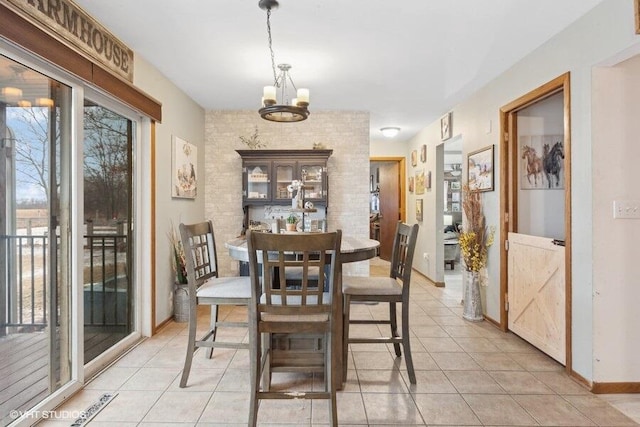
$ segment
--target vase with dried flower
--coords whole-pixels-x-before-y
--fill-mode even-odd
[[[174,275],[174,317],[176,322],[187,322],[189,313],[188,298],[188,285],[185,252],[180,237],[172,223],[168,235],[171,248],[172,268]]]
[[[489,247],[493,244],[495,231],[495,227],[488,227],[483,213],[481,193],[477,191],[471,190],[466,183],[463,187],[463,210],[466,220],[465,228],[459,235],[459,243],[464,264],[467,274],[463,302],[463,318],[472,321],[483,321],[483,315],[480,290],[480,271],[486,267]]]

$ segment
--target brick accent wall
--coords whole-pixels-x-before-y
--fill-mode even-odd
[[[243,110],[239,111],[207,111],[205,117],[205,176],[204,180],[205,202],[205,218],[213,221],[216,237],[220,276],[237,275],[238,265],[228,254],[224,243],[240,234],[242,227],[242,187],[241,160],[235,149],[249,149],[238,137],[252,137],[257,125],[260,139],[266,144],[266,149],[312,149],[314,143],[322,143],[326,149],[332,149],[333,153],[328,162],[328,172],[329,196],[327,218],[329,231],[339,229],[345,234],[367,238],[369,233],[369,113],[352,111],[330,112],[313,112],[306,121],[298,123],[274,123],[262,120],[256,111]],[[344,266],[344,274],[367,275],[369,270],[368,261]]]

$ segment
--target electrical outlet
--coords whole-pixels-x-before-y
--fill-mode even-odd
[[[613,202],[613,213],[614,219],[640,219],[640,201],[634,200],[617,200]]]

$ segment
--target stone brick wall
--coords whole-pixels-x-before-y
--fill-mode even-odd
[[[342,229],[344,234],[367,238],[369,233],[369,114],[365,112],[348,111],[334,112],[313,112],[306,121],[298,123],[274,123],[262,120],[256,111],[243,110],[239,111],[207,111],[205,118],[205,210],[205,218],[213,220],[221,276],[237,274],[237,262],[232,259],[224,247],[224,242],[239,235],[242,228],[242,189],[241,160],[235,149],[249,149],[238,137],[252,137],[257,125],[260,140],[266,144],[265,149],[312,149],[314,143],[322,143],[326,149],[332,149],[333,153],[328,162],[329,196],[327,218],[329,230]],[[345,274],[360,275],[368,273],[368,261],[344,266]]]

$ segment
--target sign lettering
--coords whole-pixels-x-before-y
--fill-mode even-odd
[[[83,53],[90,58],[95,60],[106,66],[111,71],[131,82],[133,81],[133,52],[100,24],[70,0],[0,0],[0,3],[6,4],[19,12],[33,23],[46,30],[55,37],[70,45]]]

